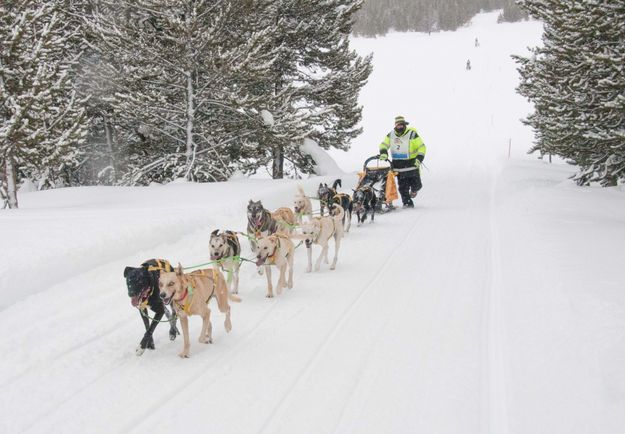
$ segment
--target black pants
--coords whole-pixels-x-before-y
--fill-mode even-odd
[[[398,188],[400,196],[404,205],[412,203],[410,195],[411,191],[416,192],[422,188],[422,184],[420,176],[420,172],[418,168],[417,170],[405,172],[400,172],[398,176]]]

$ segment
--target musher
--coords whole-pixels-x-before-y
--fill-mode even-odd
[[[380,156],[380,160],[388,160],[389,149],[392,159],[392,170],[398,174],[399,193],[400,193],[404,208],[414,208],[414,204],[412,200],[416,196],[418,191],[422,188],[422,184],[420,174],[420,166],[425,157],[426,151],[426,147],[422,139],[418,134],[415,128],[406,126],[409,124],[402,115],[395,117],[394,129],[387,135],[379,146]]]

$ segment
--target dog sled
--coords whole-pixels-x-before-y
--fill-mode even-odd
[[[393,205],[393,200],[399,199],[395,179],[395,173],[392,169],[391,163],[386,160],[381,160],[379,154],[366,159],[363,165],[363,171],[358,173],[360,178],[358,183],[356,189],[366,186],[370,186],[375,191],[377,199],[376,212],[385,213],[395,209]]]

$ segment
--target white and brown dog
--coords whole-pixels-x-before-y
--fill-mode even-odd
[[[313,208],[311,200],[306,195],[301,185],[297,185],[297,192],[294,198],[294,210],[297,222],[297,223],[301,225],[304,216],[307,216],[309,221],[312,217]]]
[[[209,244],[210,257],[211,261],[216,261],[220,266],[222,270],[228,273],[228,277],[227,282],[229,286],[230,293],[234,294],[238,294],[239,277],[239,273],[241,265],[241,258],[240,260],[241,248],[237,233],[227,230],[220,233],[218,229],[211,233]]]
[[[307,251],[308,262],[306,271],[311,273],[312,267],[312,245],[316,244],[322,247],[321,252],[315,264],[315,271],[319,271],[321,261],[324,257],[327,264],[328,262],[329,239],[334,238],[335,250],[334,258],[330,267],[331,271],[335,269],[341,242],[344,234],[344,228],[342,221],[344,214],[343,208],[337,204],[330,204],[329,208],[330,216],[325,216],[315,217],[308,222],[302,224],[302,235],[296,236],[305,240]]]
[[[273,289],[271,273],[271,266],[276,266],[280,273],[276,289],[277,295],[281,294],[283,287],[287,286],[290,290],[293,286],[293,270],[294,252],[295,248],[293,242],[288,236],[281,234],[275,234],[268,236],[259,238],[257,241],[256,265],[260,267],[264,265],[268,288],[266,297],[270,298],[273,297]],[[284,279],[288,267],[288,280]]]
[[[218,268],[213,268],[198,270],[188,274],[184,274],[180,263],[174,272],[160,272],[159,283],[160,297],[166,305],[171,302],[181,322],[184,341],[183,349],[179,356],[185,358],[189,357],[190,343],[189,337],[188,316],[199,315],[203,320],[202,330],[198,339],[200,343],[212,343],[212,326],[210,320],[210,310],[207,304],[212,297],[216,297],[219,310],[226,315],[224,325],[227,332],[231,331],[230,307],[228,300],[240,303],[241,299],[228,293],[228,289],[222,273]]]

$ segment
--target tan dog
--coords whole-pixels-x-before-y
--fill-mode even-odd
[[[264,265],[267,278],[268,289],[266,297],[270,298],[273,297],[273,290],[271,272],[270,266],[276,266],[280,272],[276,290],[277,294],[281,294],[283,287],[287,286],[290,290],[293,286],[293,264],[295,247],[292,241],[288,236],[281,234],[274,234],[266,237],[262,237],[257,240],[257,257],[256,266]],[[287,267],[289,272],[288,281],[284,281]]]
[[[175,272],[161,272],[159,279],[160,296],[165,304],[172,303],[174,309],[179,317],[182,328],[184,341],[183,349],[179,356],[185,358],[189,357],[190,342],[189,338],[188,317],[194,315],[200,315],[203,320],[202,330],[198,339],[200,343],[212,343],[212,326],[210,320],[210,310],[207,304],[212,297],[216,298],[220,312],[225,313],[226,317],[224,324],[227,333],[231,330],[230,307],[228,300],[239,303],[241,299],[228,293],[228,289],[223,275],[219,269],[213,268],[199,270],[184,275],[182,266],[179,264]]]
[[[296,218],[297,223],[301,225],[304,216],[307,216],[309,220],[312,218],[312,214],[313,210],[311,200],[306,196],[304,190],[299,184],[297,187],[298,190],[294,198],[294,210]]]
[[[276,232],[284,234],[290,234],[294,231],[297,221],[294,212],[289,208],[285,207],[281,207],[271,213],[271,215],[276,221],[278,225],[278,228]]]
[[[308,262],[306,271],[311,273],[312,265],[312,245],[315,244],[322,246],[322,250],[315,264],[315,271],[319,271],[322,258],[325,258],[325,262],[328,263],[328,258],[329,240],[334,237],[335,253],[333,261],[330,267],[331,271],[335,269],[338,258],[338,254],[340,246],[344,233],[344,227],[342,223],[344,212],[343,208],[339,205],[335,204],[330,204],[330,216],[314,217],[310,222],[302,223],[302,235],[296,236],[305,240],[307,251]]]

